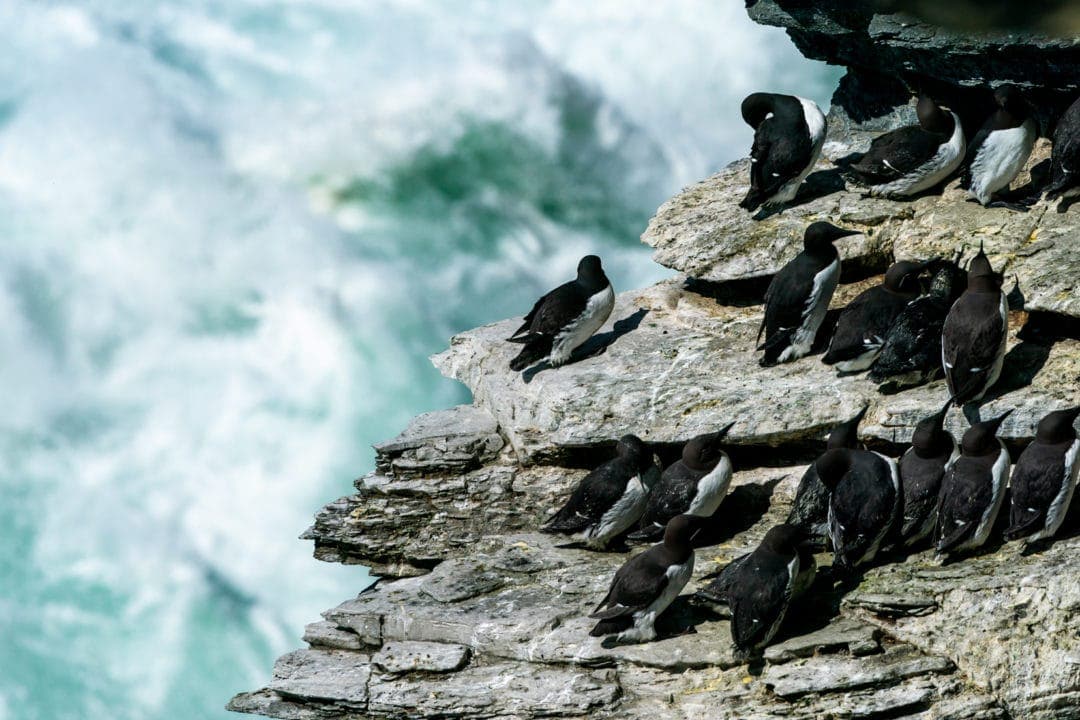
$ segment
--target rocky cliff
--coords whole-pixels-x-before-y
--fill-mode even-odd
[[[835,583],[826,568],[758,667],[737,663],[722,610],[692,601],[689,595],[727,562],[753,548],[769,526],[784,519],[803,469],[822,450],[829,427],[870,403],[861,433],[870,445],[895,453],[908,441],[914,422],[940,406],[942,383],[886,394],[863,376],[839,377],[814,356],[781,367],[759,368],[753,348],[768,276],[797,252],[806,223],[822,218],[863,231],[838,243],[846,270],[832,307],[844,305],[893,259],[949,255],[984,244],[993,264],[1012,279],[1009,349],[1002,378],[981,411],[986,415],[1016,407],[1002,431],[1015,454],[1033,435],[1034,424],[1047,407],[1078,403],[1080,374],[1080,208],[1059,214],[1041,204],[1024,214],[966,203],[956,185],[910,202],[862,199],[824,158],[792,208],[756,221],[736,206],[748,183],[744,160],[685,190],[661,207],[643,235],[658,262],[685,275],[619,296],[609,324],[583,349],[582,360],[556,370],[511,374],[506,366],[517,348],[504,342],[514,319],[461,334],[433,362],[472,390],[475,404],[420,416],[399,436],[377,447],[377,470],[356,482],[356,493],[326,505],[307,534],[321,560],[368,565],[382,581],[329,611],[304,634],[308,647],[281,657],[266,688],[232,698],[232,710],[289,719],[594,717],[599,718],[1080,718],[1080,522],[1075,509],[1056,543],[1033,553],[998,540],[973,557],[943,565],[929,552],[884,557],[855,582]],[[659,641],[610,649],[589,635],[586,618],[625,555],[564,548],[534,530],[589,468],[608,456],[617,436],[632,431],[653,443],[666,463],[688,437],[733,422],[730,451],[736,470],[733,487],[701,542],[694,579],[661,621]],[[1062,69],[1076,43],[1032,37],[940,40],[941,32],[897,16],[875,15],[857,3],[757,1],[748,10],[759,21],[785,25],[804,54],[850,65],[831,114],[826,156],[836,159],[861,148],[873,132],[903,121],[911,108],[879,91],[861,105],[852,91],[874,75],[955,88],[977,107],[987,79],[1078,81]],[[1017,185],[1038,177],[1049,149],[1043,140]],[[947,426],[958,435],[965,423],[953,412]]]

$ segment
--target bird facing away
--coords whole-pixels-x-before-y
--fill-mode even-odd
[[[984,206],[1008,207],[1012,209],[1027,209],[1020,206],[1000,201],[994,201],[994,193],[1007,188],[1023,167],[1031,153],[1038,135],[1038,128],[1031,114],[1031,107],[1014,85],[1003,85],[995,90],[994,97],[997,108],[987,119],[968,147],[961,186],[968,190],[969,196]]]
[[[815,464],[821,481],[830,492],[828,524],[834,555],[834,565],[839,569],[852,569],[873,560],[897,518],[899,505],[899,476],[895,461],[878,453],[864,450],[835,449],[827,451]]]
[[[587,255],[579,262],[576,279],[560,286],[540,298],[508,341],[526,345],[510,364],[511,371],[520,371],[544,359],[554,368],[566,363],[574,349],[590,338],[606,321],[614,306],[614,291],[602,268],[600,258],[594,255]]]
[[[701,528],[701,518],[681,514],[668,522],[662,542],[631,558],[616,571],[608,593],[589,617],[600,620],[589,634],[596,637],[618,633],[615,639],[617,643],[646,642],[656,638],[655,621],[677,596],[691,577],[694,564],[693,540]]]
[[[942,261],[933,277],[929,293],[918,297],[903,308],[889,329],[880,353],[871,367],[868,376],[875,383],[895,382],[899,387],[917,385],[928,381],[941,372],[941,339],[944,322],[950,308],[966,287],[966,274],[954,261]]]
[[[681,513],[708,518],[716,511],[727,492],[733,471],[730,459],[722,449],[721,444],[734,422],[719,431],[697,436],[684,445],[681,458],[667,467],[662,474],[660,480],[649,495],[645,510],[639,522],[639,529],[628,536],[632,541],[653,541],[661,536],[668,521]]]
[[[604,463],[585,476],[579,483],[568,500],[549,523],[540,529],[544,532],[579,536],[592,549],[605,549],[611,541],[634,525],[644,512],[648,494],[660,477],[660,470],[646,444],[635,435],[624,435],[616,445],[616,457]]]
[[[869,195],[896,198],[912,196],[931,188],[948,178],[962,163],[966,149],[963,131],[958,116],[950,110],[944,109],[926,95],[921,95],[915,108],[919,124],[893,130],[874,139],[865,155],[847,168],[849,174],[869,189]]]
[[[902,544],[912,546],[930,536],[936,525],[938,500],[944,475],[959,456],[959,447],[950,433],[943,428],[944,419],[952,403],[950,398],[938,412],[919,421],[913,434],[911,447],[901,457],[898,463],[902,496],[900,533]]]
[[[882,283],[863,291],[841,311],[829,348],[821,360],[828,365],[834,365],[840,372],[856,372],[869,368],[880,352],[893,322],[906,306],[918,296],[920,291],[919,276],[924,269],[937,260],[924,262],[900,261],[889,267]]]
[[[1039,421],[1034,441],[1023,451],[1012,469],[1010,525],[1005,534],[1007,541],[1025,537],[1028,543],[1051,537],[1058,531],[1066,516],[1076,485],[1080,464],[1077,460],[1080,445],[1074,425],[1080,413],[1079,407],[1051,412]]]
[[[995,419],[974,423],[965,433],[961,442],[961,455],[945,473],[939,498],[937,525],[935,535],[938,554],[953,553],[980,547],[988,538],[1002,504],[1009,477],[1010,456],[1007,450],[996,434],[1003,421],[1013,410],[1009,410]]]
[[[994,271],[981,246],[980,250],[969,266],[966,290],[950,309],[944,323],[942,333],[942,363],[951,398],[959,406],[980,400],[999,378],[1003,366],[1008,326],[1008,312],[1006,296],[1002,289],[1002,276]]]
[[[1078,97],[1060,118],[1054,131],[1051,161],[1050,181],[1044,191],[1046,199],[1050,201],[1059,201],[1057,207],[1058,212],[1064,212],[1067,207],[1067,200],[1080,196],[1080,97]]]
[[[784,266],[771,280],[765,296],[764,314],[758,335],[759,342],[764,331],[764,356],[759,363],[764,367],[799,359],[809,353],[828,308],[839,279],[841,262],[833,243],[836,239],[860,233],[859,231],[840,228],[819,220],[808,226],[804,233],[803,250]]]
[[[823,548],[828,537],[828,522],[829,492],[818,476],[815,463],[811,463],[807,468],[798,486],[793,503],[786,522],[800,529],[811,543]],[[850,449],[859,449],[858,426],[870,406],[864,406],[854,417],[835,426],[828,439],[826,450],[845,448]]]
[[[813,167],[819,157],[826,133],[826,118],[815,102],[801,97],[768,93],[753,93],[742,101],[741,110],[743,120],[755,130],[751,154],[751,185],[740,206],[752,212],[758,208],[772,209],[793,200],[801,183]]]
[[[808,554],[800,551],[801,532],[793,526],[782,524],[770,529],[759,546],[736,566],[727,595],[727,603],[731,611],[731,629],[733,641],[740,654],[750,655],[758,652],[768,645],[781,627],[791,605],[812,583],[815,566],[813,556],[809,554],[809,567],[803,567],[803,560]]]

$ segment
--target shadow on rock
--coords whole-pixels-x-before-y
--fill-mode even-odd
[[[742,485],[731,490],[697,536],[694,543],[695,548],[717,545],[754,526],[768,511],[773,491],[782,478],[778,477],[763,484]]]
[[[639,327],[642,320],[649,312],[647,308],[638,308],[634,313],[614,323],[612,330],[594,335],[590,339],[574,350],[565,366],[602,354],[618,339]],[[525,383],[529,383],[539,373],[553,368],[548,362],[544,361],[522,372],[522,377]]]
[[[815,200],[845,189],[844,179],[838,167],[814,172],[807,176],[794,199],[778,207],[769,210],[761,209],[753,217],[757,222],[778,214],[785,210],[809,203]]]

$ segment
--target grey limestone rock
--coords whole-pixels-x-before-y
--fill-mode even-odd
[[[941,564],[928,549],[903,556],[887,553],[858,577],[840,578],[821,554],[816,585],[790,612],[774,643],[751,668],[735,657],[724,612],[690,598],[733,559],[750,551],[789,511],[797,483],[832,427],[869,404],[860,437],[883,452],[903,451],[918,420],[940,407],[947,394],[942,381],[886,395],[861,375],[840,377],[813,355],[776,368],[760,368],[754,348],[768,277],[799,251],[804,226],[820,218],[863,231],[838,243],[846,271],[832,310],[848,302],[895,259],[972,254],[981,242],[995,267],[1015,281],[1005,370],[979,412],[986,416],[1014,408],[1001,433],[1013,451],[1021,449],[1048,408],[1077,404],[1080,378],[1080,291],[1077,286],[1080,213],[1055,213],[1042,204],[1023,214],[969,204],[955,184],[906,203],[863,198],[830,163],[865,149],[873,135],[911,121],[910,89],[915,83],[951,100],[967,127],[985,108],[989,83],[1009,80],[1037,84],[1043,130],[1062,101],[1080,90],[1076,40],[1027,35],[975,37],[939,30],[901,16],[877,13],[864,1],[752,0],[748,11],[757,21],[784,27],[804,54],[850,67],[835,95],[823,160],[789,209],[756,220],[736,206],[748,183],[747,160],[739,161],[678,194],[659,209],[643,235],[658,261],[686,276],[619,295],[609,323],[564,368],[509,372],[515,347],[504,341],[518,318],[461,333],[432,362],[473,391],[473,404],[419,416],[398,437],[377,446],[377,471],[355,481],[356,493],[326,505],[306,533],[321,560],[368,565],[381,581],[331,610],[304,632],[309,647],[280,658],[267,687],[232,698],[230,710],[292,720],[396,718],[526,718],[807,720],[825,718],[940,720],[1080,720],[1080,515],[1074,510],[1056,541],[1027,551],[995,539],[975,555]],[[694,578],[658,622],[656,642],[617,646],[589,636],[593,609],[628,553],[589,551],[536,531],[590,468],[609,458],[616,437],[634,431],[669,463],[687,439],[731,423],[729,448],[736,470],[729,495],[698,538]],[[1042,140],[1014,187],[1035,187],[1050,149]],[[958,437],[968,423],[954,410],[945,425]]]

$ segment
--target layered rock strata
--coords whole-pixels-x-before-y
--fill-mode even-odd
[[[769,276],[799,251],[804,226],[820,218],[863,231],[838,243],[845,268],[832,316],[895,259],[973,254],[980,244],[1012,285],[1008,350],[1002,379],[979,410],[985,417],[1014,408],[1001,431],[1015,458],[1047,409],[1080,403],[1079,208],[1060,214],[1041,204],[1024,214],[967,203],[955,184],[910,202],[864,199],[828,162],[864,148],[872,132],[894,126],[911,112],[905,103],[853,106],[850,91],[874,73],[926,77],[964,89],[991,78],[1010,79],[1029,52],[1046,62],[1037,72],[1053,76],[1075,46],[1045,38],[953,44],[892,16],[869,15],[855,3],[758,0],[749,10],[757,20],[786,26],[803,53],[852,66],[833,109],[825,156],[790,209],[753,218],[736,206],[749,184],[746,160],[684,190],[658,210],[643,237],[657,260],[682,276],[619,295],[610,321],[566,367],[511,373],[506,367],[516,348],[503,340],[518,323],[512,319],[460,334],[433,361],[442,372],[470,387],[475,404],[420,416],[396,438],[377,446],[376,471],[356,481],[356,492],[322,508],[307,534],[321,560],[368,565],[381,581],[307,627],[305,648],[281,657],[266,688],[232,698],[230,709],[295,720],[343,718],[769,718],[1080,719],[1080,513],[1075,508],[1055,542],[1029,550],[994,539],[983,551],[944,565],[929,551],[887,555],[855,579],[836,578],[822,554],[819,578],[760,662],[748,666],[735,661],[725,609],[691,597],[727,562],[752,549],[770,526],[785,519],[799,479],[833,425],[869,405],[860,435],[870,446],[898,454],[918,420],[937,409],[947,394],[942,380],[901,392],[883,392],[863,375],[839,376],[814,354],[795,363],[760,369],[754,346]],[[591,552],[535,531],[591,467],[608,457],[619,435],[636,432],[668,463],[688,438],[729,424],[734,486],[700,540],[694,579],[659,624],[660,638],[651,644],[611,647],[588,634],[591,612],[626,554]],[[1044,167],[1049,148],[1044,140],[1015,185],[1023,186]],[[945,424],[958,437],[968,423],[954,410]],[[996,42],[1002,54],[981,62]]]

